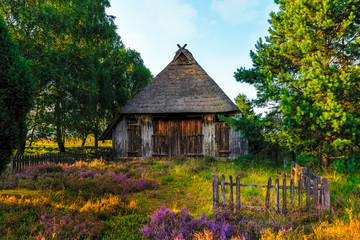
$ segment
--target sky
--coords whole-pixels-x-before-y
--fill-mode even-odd
[[[182,45],[187,44],[187,48],[202,67],[232,100],[240,93],[244,94],[251,99],[256,97],[255,89],[249,85],[236,82],[234,74],[239,67],[252,68],[252,62],[250,56],[250,50],[254,50],[256,42],[261,38],[269,35],[268,30],[270,26],[268,22],[270,12],[278,9],[277,5],[271,0],[110,0],[111,8],[107,8],[107,13],[116,17],[114,22],[118,27],[117,31],[126,47],[134,49],[140,53],[145,65],[150,69],[151,73],[155,76],[171,62],[178,48],[177,44]]]

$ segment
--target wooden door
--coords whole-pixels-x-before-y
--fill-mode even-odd
[[[141,126],[137,124],[135,125],[128,125],[128,156],[131,157],[140,157],[142,154],[141,148],[142,144],[141,131]]]
[[[171,157],[178,156],[202,156],[202,119],[162,119],[160,120],[153,120],[153,129],[154,133],[153,138],[153,156],[167,156]]]
[[[216,151],[216,156],[221,157],[228,157],[230,153],[229,148],[229,132],[230,128],[228,124],[229,123],[221,122],[216,122],[215,125],[215,131]]]

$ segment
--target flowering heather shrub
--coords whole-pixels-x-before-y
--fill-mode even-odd
[[[314,210],[309,213],[292,212],[287,215],[280,214],[276,214],[266,217],[263,212],[256,213],[250,212],[234,213],[231,208],[216,212],[211,218],[204,215],[197,218],[192,218],[184,208],[180,212],[176,213],[163,206],[150,216],[150,223],[140,230],[143,235],[144,239],[192,239],[239,239],[243,240],[252,239],[258,239],[262,237],[265,239],[269,239],[279,233],[283,236],[292,236],[293,232],[292,229],[303,228],[311,230],[313,222],[317,222],[321,219],[322,209],[318,209]]]
[[[40,232],[36,239],[97,239],[99,236],[103,228],[103,223],[97,219],[92,215],[87,213],[63,213],[57,210],[53,210],[50,212],[44,211],[40,217]]]
[[[68,191],[75,193],[82,192],[82,196],[86,199],[96,196],[103,196],[103,194],[108,194],[119,195],[124,199],[129,192],[139,192],[148,189],[153,189],[158,187],[157,183],[147,179],[135,178],[126,174],[117,173],[101,169],[92,169],[80,167],[84,164],[77,163],[72,165],[47,163],[47,164],[29,167],[16,174],[5,179],[0,179],[0,188],[7,189],[22,188],[26,188],[34,190],[48,190],[59,191],[64,188]]]
[[[233,223],[237,217],[231,213],[227,212],[222,213],[220,212],[216,214],[212,220],[204,215],[198,218],[191,217],[188,212],[184,209],[177,213],[175,213],[163,206],[150,216],[150,223],[140,230],[143,235],[144,239],[161,239],[168,240],[177,238],[180,239],[190,240],[195,237],[197,233],[202,232],[206,229],[214,239],[230,239],[238,236],[239,239],[248,239],[248,233],[244,232],[241,232],[242,226],[234,224]]]

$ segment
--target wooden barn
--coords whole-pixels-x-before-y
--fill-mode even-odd
[[[193,157],[208,155],[218,157],[235,157],[247,153],[247,141],[243,139],[240,132],[235,130],[226,123],[219,121],[218,115],[233,116],[241,113],[236,106],[195,60],[191,53],[185,47],[179,47],[173,60],[140,92],[121,110],[102,134],[100,140],[112,139],[114,157],[174,157],[178,156]]]

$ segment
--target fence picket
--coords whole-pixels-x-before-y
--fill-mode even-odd
[[[287,208],[286,193],[286,178],[284,175],[283,182],[282,192],[283,194],[283,199],[282,212],[285,213],[287,212]]]
[[[294,208],[294,181],[293,177],[290,181],[290,202],[291,208]]]
[[[303,182],[301,178],[299,178],[298,181],[298,207],[301,208],[302,208],[302,193],[303,185],[302,181]]]
[[[241,206],[240,197],[240,176],[237,176],[236,179],[236,209],[239,210],[240,210]]]
[[[226,204],[225,199],[225,178],[224,173],[221,177],[221,201],[223,205],[224,208],[225,206],[225,202]]]
[[[265,207],[268,211],[270,207],[270,192],[272,180],[271,177],[268,179],[267,189],[266,196],[266,200]]]
[[[216,211],[218,209],[219,205],[219,195],[218,178],[218,174],[213,174],[213,210]]]
[[[233,180],[231,175],[229,176],[230,182],[230,199],[231,203],[235,202],[233,200]]]
[[[275,179],[275,211],[278,212],[279,210],[279,179]]]
[[[306,211],[309,211],[310,209],[310,179],[308,178],[305,179],[306,191]]]
[[[325,208],[329,210],[330,208],[330,195],[329,184],[329,180],[327,178],[323,178],[322,181],[323,185],[322,183],[323,193],[323,206],[325,206]]]
[[[314,196],[314,203],[315,207],[318,207],[319,203],[319,197],[318,192],[319,194],[318,189],[318,179],[315,179],[314,182],[313,190]]]

